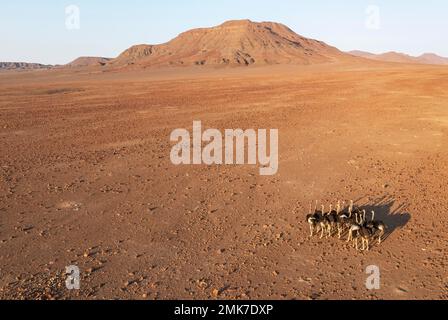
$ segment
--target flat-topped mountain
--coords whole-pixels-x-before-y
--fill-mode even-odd
[[[351,56],[320,41],[306,38],[301,36],[282,24],[271,22],[263,22],[259,23],[248,20],[238,20],[236,21],[229,21],[215,27],[195,29],[185,32],[167,43],[156,45],[137,45],[126,50],[118,57],[110,62],[110,65],[119,66],[128,66],[132,65],[144,67],[174,65],[237,65],[290,64],[310,64],[330,62],[345,58],[349,60]]]

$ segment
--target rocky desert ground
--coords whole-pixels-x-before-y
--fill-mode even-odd
[[[215,69],[196,67],[154,69],[150,71],[104,72],[94,69],[11,72],[0,73],[0,298],[5,299],[421,299],[448,299],[447,253],[448,127],[448,67],[440,66],[393,64],[380,62],[346,63],[342,62],[303,66],[268,66]],[[193,120],[200,120],[207,128],[275,128],[279,130],[279,172],[273,176],[259,176],[258,166],[174,166],[170,160],[170,132],[176,128],[191,128]],[[358,252],[343,240],[311,238],[305,218],[310,201],[318,200],[327,205],[352,198],[358,205],[374,210],[389,227],[386,240],[380,245],[375,244],[369,252]],[[81,269],[81,289],[70,291],[65,288],[65,266],[76,265]],[[381,269],[381,289],[371,291],[366,289],[366,268],[374,264]]]

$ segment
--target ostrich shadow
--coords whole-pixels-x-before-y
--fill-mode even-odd
[[[407,210],[409,204],[402,203],[396,206],[396,200],[389,196],[383,196],[383,197],[373,200],[368,199],[363,203],[358,206],[362,210],[366,210],[366,218],[367,220],[371,219],[372,215],[371,211],[375,211],[375,221],[383,221],[386,225],[386,231],[382,239],[384,242],[396,231],[405,227],[409,223],[411,219],[411,215]]]

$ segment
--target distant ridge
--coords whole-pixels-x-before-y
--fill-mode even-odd
[[[103,66],[107,64],[111,59],[110,58],[100,57],[79,57],[73,61],[63,66],[66,67],[82,67],[99,66]]]
[[[71,68],[94,67],[100,67],[105,65],[113,59],[101,57],[80,57],[67,64],[63,65],[48,65],[35,63],[17,62],[0,62],[0,70],[33,70],[58,69]]]
[[[361,51],[350,51],[349,53],[355,56],[369,59],[373,60],[389,62],[405,63],[420,64],[447,65],[448,65],[448,58],[442,57],[432,53],[427,53],[417,57],[409,55],[403,53],[393,52],[389,52],[381,54],[375,54],[367,52]]]
[[[0,62],[0,70],[32,70],[45,69],[49,69],[53,67],[52,65],[47,65],[36,63],[16,62]]]
[[[439,56],[433,53],[426,53],[422,55],[417,58],[423,63],[429,64],[433,64],[448,65],[448,58]]]

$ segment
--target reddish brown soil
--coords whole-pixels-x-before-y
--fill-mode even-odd
[[[59,71],[0,74],[0,298],[54,298],[241,299],[448,299],[447,249],[448,133],[448,67],[380,65],[340,65],[288,66],[212,70],[194,69],[176,69],[117,74]],[[170,161],[170,133],[175,128],[191,128],[193,120],[200,120],[208,128],[278,128],[280,137],[280,165],[278,175],[264,178],[258,174],[258,166],[173,166]],[[316,199],[328,204],[351,199],[374,210],[389,226],[389,234],[382,246],[375,245],[370,252],[357,252],[342,240],[309,238],[305,217],[309,201]],[[78,265],[82,273],[81,291],[65,290],[63,273],[67,265]],[[375,264],[381,269],[381,290],[367,291],[365,268]]]

